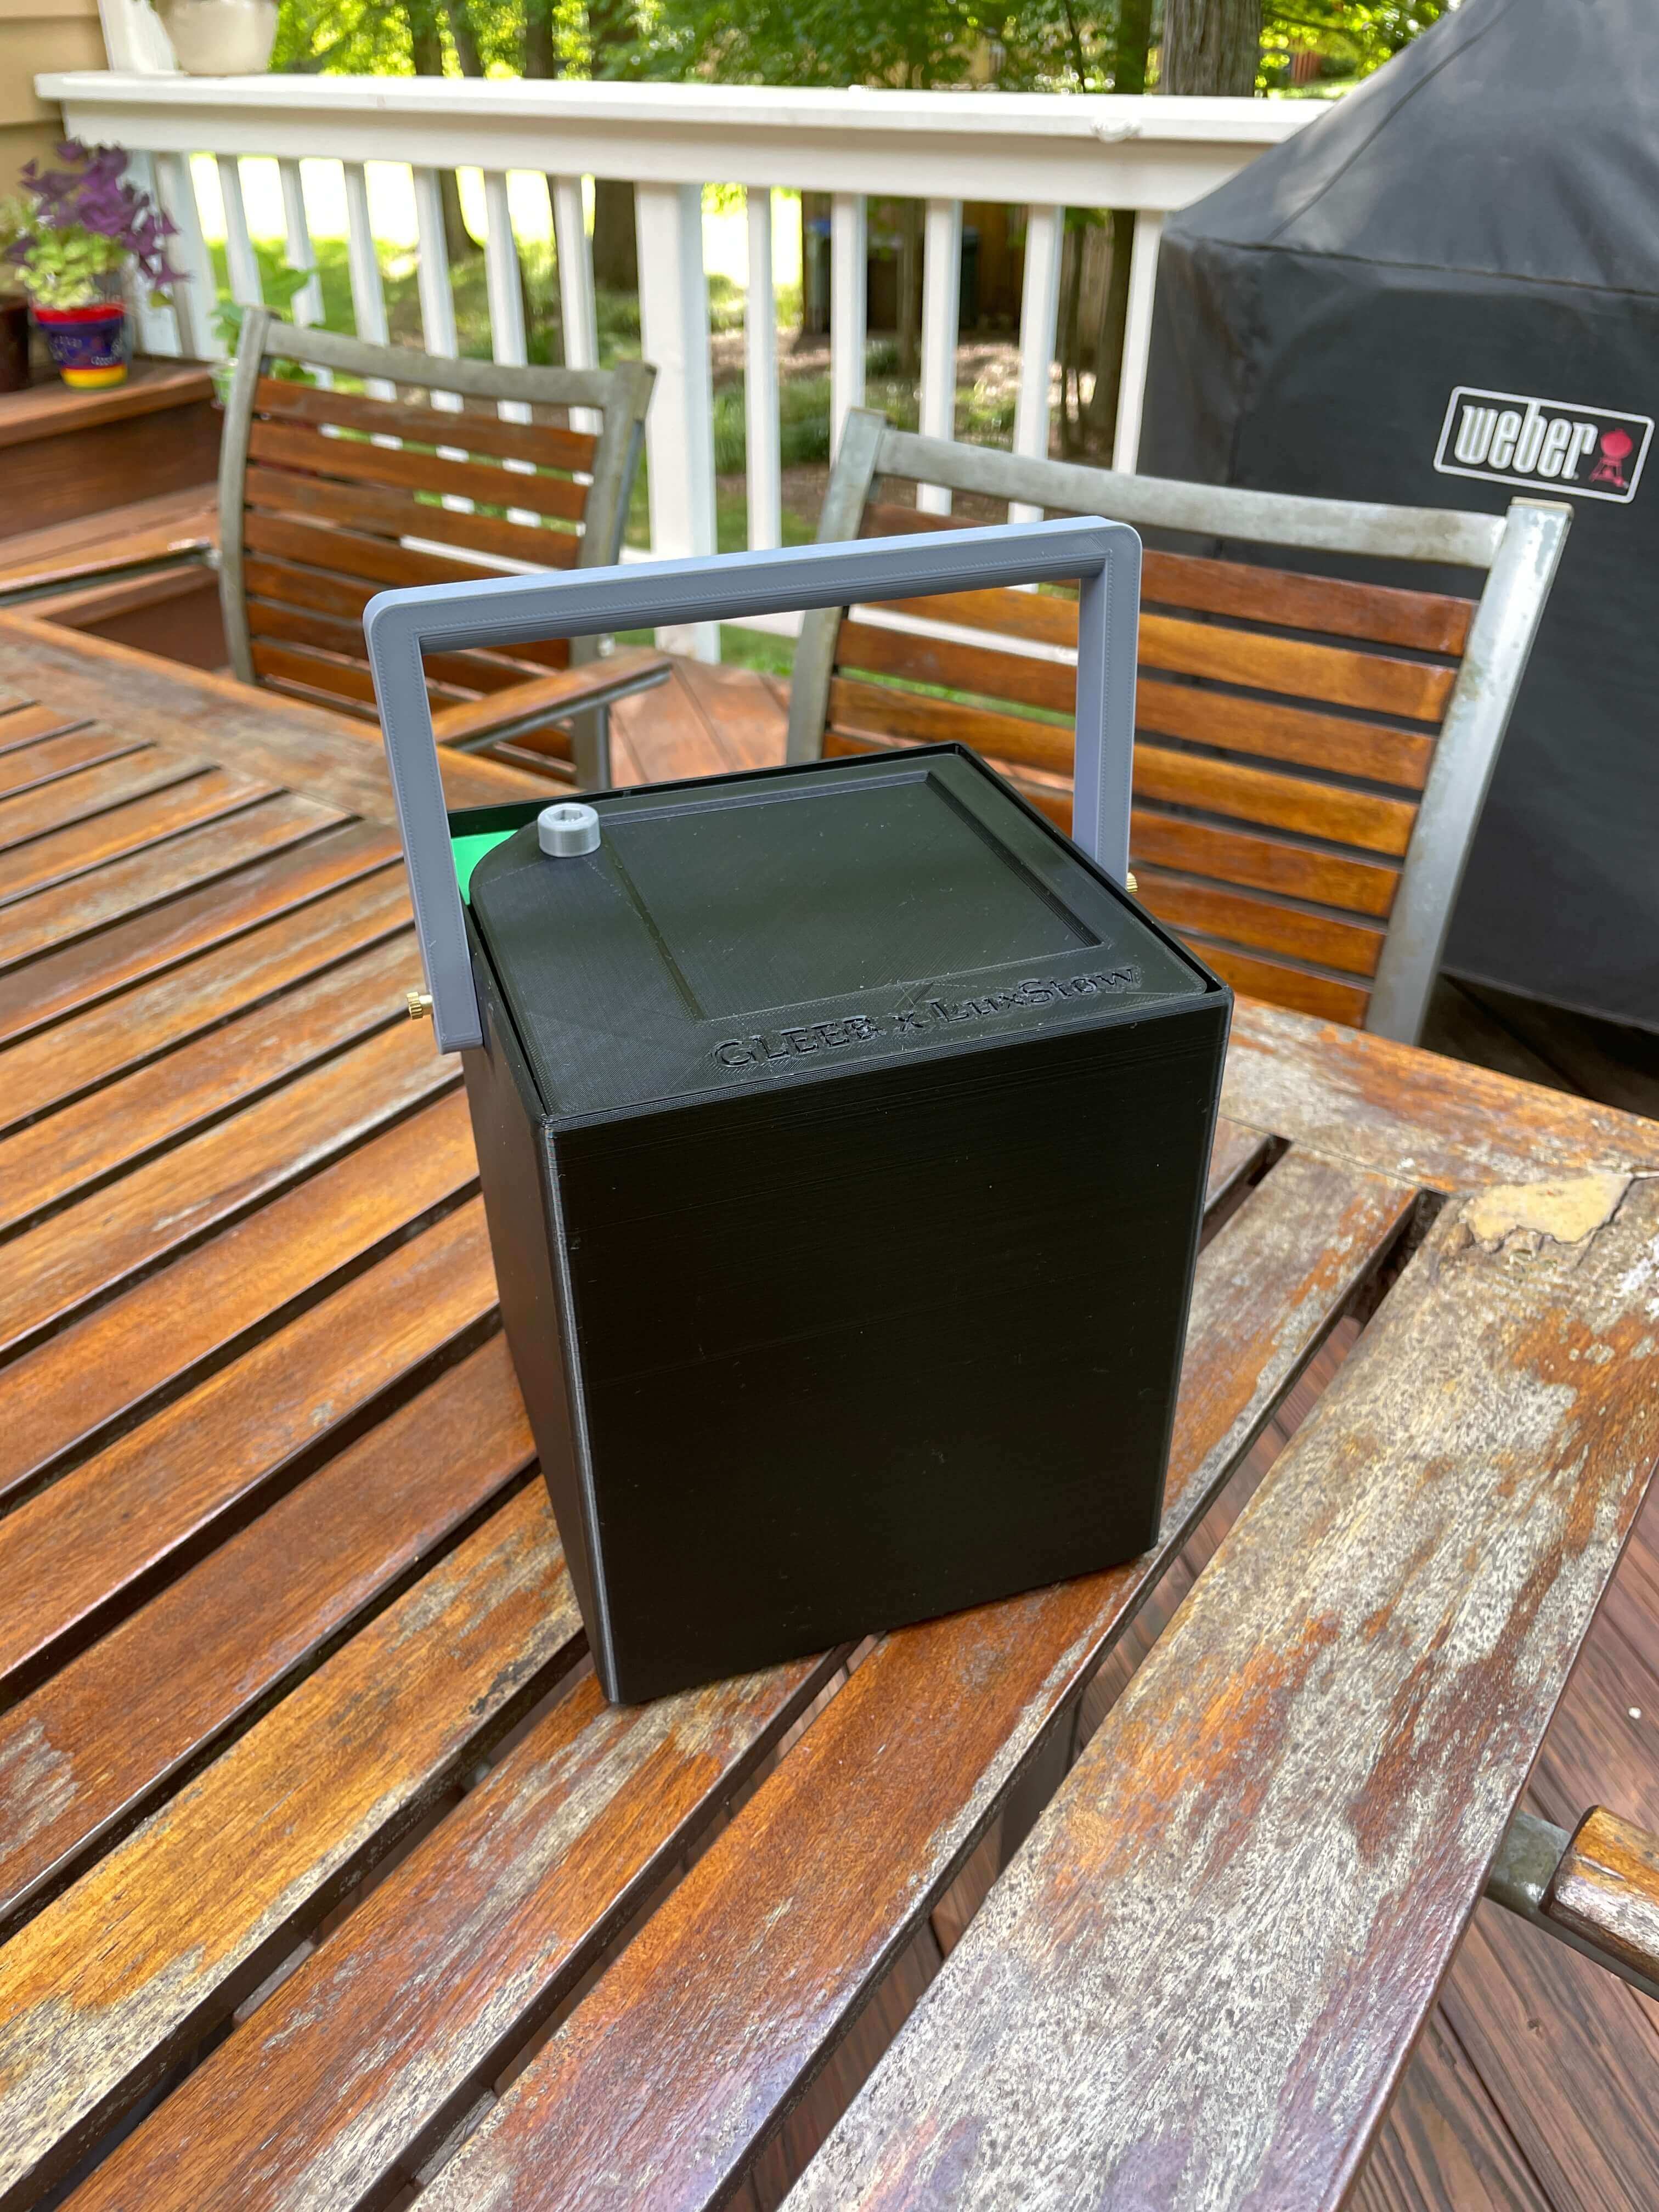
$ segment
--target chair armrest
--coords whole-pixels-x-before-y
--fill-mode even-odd
[[[441,747],[499,741],[591,709],[608,706],[623,697],[665,682],[672,668],[669,657],[648,647],[622,650],[606,659],[511,686],[471,702],[438,710],[433,716],[434,737]]]
[[[118,592],[122,587],[185,568],[217,568],[217,541],[208,533],[185,532],[151,544],[137,539],[125,549],[84,558],[64,557],[32,568],[26,562],[0,563],[0,607],[91,601],[92,593],[103,590]]]
[[[1546,1918],[1613,1955],[1648,1980],[1659,1980],[1659,1838],[1598,1806],[1585,1813],[1556,1869],[1541,1907]]]
[[[1517,1814],[1504,1841],[1487,1884],[1487,1895],[1583,1952],[1651,1996],[1659,1997],[1659,1837],[1596,1806],[1584,1814],[1571,1835],[1527,1813]]]

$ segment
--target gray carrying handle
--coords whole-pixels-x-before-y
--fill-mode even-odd
[[[480,1045],[482,1032],[422,660],[422,654],[668,624],[735,620],[751,615],[1071,579],[1080,581],[1073,836],[1120,884],[1127,875],[1140,568],[1140,541],[1131,526],[1093,518],[922,534],[870,541],[405,588],[377,594],[365,609],[364,625],[439,1048],[448,1052]]]

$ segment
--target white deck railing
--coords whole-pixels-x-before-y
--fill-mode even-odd
[[[1201,195],[1310,118],[1305,105],[1245,100],[844,91],[526,81],[279,76],[204,80],[170,71],[154,15],[131,0],[105,0],[106,40],[121,70],[40,76],[40,96],[60,103],[73,134],[149,155],[191,279],[174,310],[147,316],[148,348],[207,356],[222,349],[210,324],[216,283],[191,173],[191,155],[216,156],[230,286],[237,301],[258,302],[260,278],[245,210],[240,160],[274,155],[279,165],[289,264],[314,267],[301,161],[341,164],[353,309],[359,334],[383,341],[387,324],[364,163],[403,163],[412,172],[423,338],[429,351],[454,356],[458,343],[438,183],[443,170],[481,169],[485,187],[487,298],[495,357],[522,362],[526,341],[507,179],[516,170],[551,176],[564,356],[572,367],[597,362],[593,282],[581,182],[588,175],[635,182],[642,350],[659,373],[647,432],[652,547],[662,555],[712,552],[716,543],[709,330],[703,259],[702,188],[709,183],[744,187],[750,243],[745,384],[748,535],[756,548],[778,544],[781,518],[771,190],[793,188],[831,194],[830,356],[832,431],[865,394],[865,195],[911,197],[926,202],[920,416],[924,430],[950,435],[954,408],[962,200],[1022,204],[1028,210],[1014,449],[1047,453],[1066,207],[1138,210],[1114,459],[1132,469],[1137,454],[1158,242],[1165,214]],[[292,311],[304,322],[320,315],[320,289],[302,289]],[[935,489],[924,501],[944,512],[950,495]]]

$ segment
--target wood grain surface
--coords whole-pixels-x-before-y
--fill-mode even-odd
[[[255,462],[353,483],[365,483],[426,494],[462,497],[496,506],[510,506],[550,517],[580,520],[586,503],[586,487],[569,476],[550,474],[539,468],[510,473],[487,460],[449,459],[435,447],[387,446],[369,438],[343,439],[324,434],[319,428],[255,419],[250,428],[249,453]],[[436,435],[440,426],[433,420],[425,426],[428,440]]]
[[[415,970],[386,771],[364,724],[0,617],[0,866],[36,870],[0,915],[0,2208],[32,2204],[85,2159],[72,2208],[762,2212],[805,2166],[799,2204],[1200,2205],[1286,2212],[1335,2202],[1424,2028],[1402,2100],[1355,2188],[1364,2212],[1649,2212],[1659,2010],[1532,1929],[1483,1914],[1438,1983],[1654,1456],[1659,1131],[1650,1122],[1240,1001],[1158,1547],[1121,1569],[644,1710],[606,1707],[595,1690],[501,1336],[457,1066],[396,1013]],[[1398,872],[1388,852],[1327,848],[1270,823],[1200,821],[1142,796],[1137,864],[1254,957],[1360,992]],[[1460,648],[1468,603],[1280,578],[1279,601],[1236,566],[1156,555],[1148,568],[1182,653],[1237,635],[1309,651],[1337,689],[1406,651],[1437,682]],[[1533,1802],[1558,1821],[1600,1800],[1659,1827],[1659,1787],[1638,1781],[1659,1677],[1645,1648],[1659,1574],[1636,1539],[1639,1588],[1614,1592],[1534,1773]],[[637,781],[767,764],[783,742],[779,690],[750,672],[677,664],[667,684],[615,710],[617,773]],[[1409,804],[1431,734],[1281,698],[1310,757],[1328,739],[1370,799]],[[378,546],[398,575],[364,566],[310,611],[349,623],[374,583],[467,567],[359,532],[293,522],[270,565]],[[1262,696],[1156,679],[1176,754],[1187,699],[1217,701],[1236,767],[1294,783],[1295,760],[1249,743]],[[1055,724],[1012,714],[1036,738],[1022,782],[1056,819],[1070,806]],[[295,386],[274,404],[308,453],[356,399]],[[539,793],[542,776],[462,759],[452,800]],[[241,777],[257,795],[198,825],[141,811]],[[1590,1912],[1631,1850],[1597,1827],[1574,1866]],[[1041,635],[1072,617],[1028,596],[1012,617]],[[481,454],[531,431],[479,417]]]
[[[375,1036],[170,1150],[9,1242],[0,1285],[0,1349],[9,1349],[268,1194],[454,1081],[454,1069],[434,1053],[429,1040],[408,1023]]]
[[[1340,2203],[1453,1949],[1659,1453],[1659,1344],[1650,1306],[1659,1273],[1659,1187],[1637,1182],[1610,1221],[1576,1244],[1482,1246],[1451,1208],[1087,1750],[1025,1850],[790,2202],[793,2207],[1140,2204],[1170,2208]]]
[[[503,1339],[497,1336],[398,1408],[0,1718],[0,1923],[8,1919],[100,1835],[164,1784],[171,1775],[490,1500],[530,1463],[532,1448]]]
[[[59,950],[75,938],[105,929],[116,921],[305,840],[345,818],[337,810],[284,793],[235,813],[231,818],[195,829],[0,909],[0,969]]]
[[[496,1292],[480,1201],[477,1198],[359,1274],[281,1329],[0,1520],[0,1581],[15,1593],[0,1628],[0,1681],[40,1664],[58,1643],[75,1636],[176,1552],[349,1419],[410,1370],[436,1355],[492,1311]]]
[[[202,763],[163,746],[124,750],[119,757],[69,775],[56,775],[0,798],[0,852],[117,806],[131,799],[201,773]]]
[[[0,975],[0,1043],[44,1026],[78,1006],[96,1003],[194,953],[226,942],[340,885],[386,866],[398,853],[395,839],[382,830],[359,823],[306,835],[309,842],[267,860],[258,858],[195,889],[174,893],[158,906],[110,925],[92,942],[70,943],[35,958],[26,969]]]
[[[84,875],[108,860],[177,836],[179,832],[243,810],[271,793],[272,787],[233,772],[208,768],[187,778],[168,782],[168,787],[29,839],[0,857],[0,907],[26,899],[29,893]]]
[[[263,378],[257,386],[255,404],[259,415],[305,424],[332,424],[368,433],[395,435],[416,445],[455,447],[465,452],[530,461],[540,466],[590,471],[598,443],[593,437],[551,424],[511,422],[475,405],[441,411],[428,404],[364,397],[339,389],[298,384],[275,378]]]
[[[66,734],[26,739],[20,734],[11,734],[7,726],[15,718],[0,715],[0,793],[8,796],[33,789],[69,774],[127,756],[141,749],[137,741],[105,726],[87,724]]]
[[[35,700],[50,699],[65,713],[105,720],[153,742],[167,744],[368,821],[395,826],[396,811],[381,748],[349,721],[321,708],[262,694],[231,678],[179,666],[136,650],[12,615],[0,615],[0,676]],[[445,790],[453,806],[495,804],[536,794],[536,780],[505,764],[453,754],[441,763]],[[559,532],[532,532],[556,562],[560,547],[579,542]],[[368,575],[358,548],[349,553],[353,568]]]
[[[465,1758],[483,1747],[580,1653],[578,1616],[544,1495],[526,1489],[301,1684],[266,1717],[0,1949],[0,2209],[22,2204],[159,2073],[175,2048],[227,2014],[352,1875],[389,1844]]]
[[[0,1140],[0,1231],[12,1227],[228,1111],[369,1034],[408,1018],[404,992],[419,960],[411,931],[302,979],[264,1005],[239,1015]],[[5,1083],[5,1059],[0,1056],[0,1087]]]
[[[9,1128],[113,1078],[137,1060],[149,1059],[407,927],[410,910],[400,873],[384,869],[286,915],[236,941],[203,954],[154,981],[0,1051],[0,1128]]]
[[[0,1425],[0,1498],[27,1487],[116,1421],[329,1284],[331,1279],[460,1194],[476,1181],[477,1169],[465,1100],[455,1091],[300,1182],[157,1273],[149,1273],[46,1340],[6,1370],[7,1419]]]
[[[1645,1174],[1659,1170],[1659,1123],[1568,1095],[1247,1000],[1237,1005],[1224,1083],[1223,1111],[1239,1123],[1288,1138],[1297,1145],[1447,1192],[1492,1184],[1525,1184],[1561,1170],[1571,1175],[1604,1170]]]
[[[811,1695],[836,1662],[804,1662],[633,1708],[608,1706],[590,1674],[522,1740],[441,1830],[380,1887],[370,1901],[82,2191],[80,2212],[95,2208],[278,2208],[307,2197],[337,2212],[373,2203],[462,2113],[509,2050],[574,1982],[606,1935]],[[376,2054],[367,2076],[353,2061],[365,2049]]]
[[[1159,1546],[1127,1566],[885,1638],[729,1829],[726,1830],[434,2186],[432,2212],[570,2205],[648,2212],[715,2205],[969,1850],[1060,1714],[1068,1707],[1411,1208],[1412,1193],[1291,1156],[1275,1167],[1200,1256]]]

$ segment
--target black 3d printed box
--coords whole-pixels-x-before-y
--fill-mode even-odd
[[[459,1001],[465,1076],[507,1331],[603,1686],[613,1698],[640,1699],[1121,1561],[1155,1540],[1231,996],[1091,860],[963,748],[945,745],[602,795],[555,811],[586,826],[563,838],[535,804],[449,817],[477,1010]]]
[[[612,1696],[639,1698],[1124,1559],[1154,1541],[1228,1012],[1225,993],[970,754],[949,747],[599,798],[598,848],[562,860],[542,853],[532,817],[476,866],[469,890],[484,1043],[464,1061],[507,1333],[603,1682]]]

